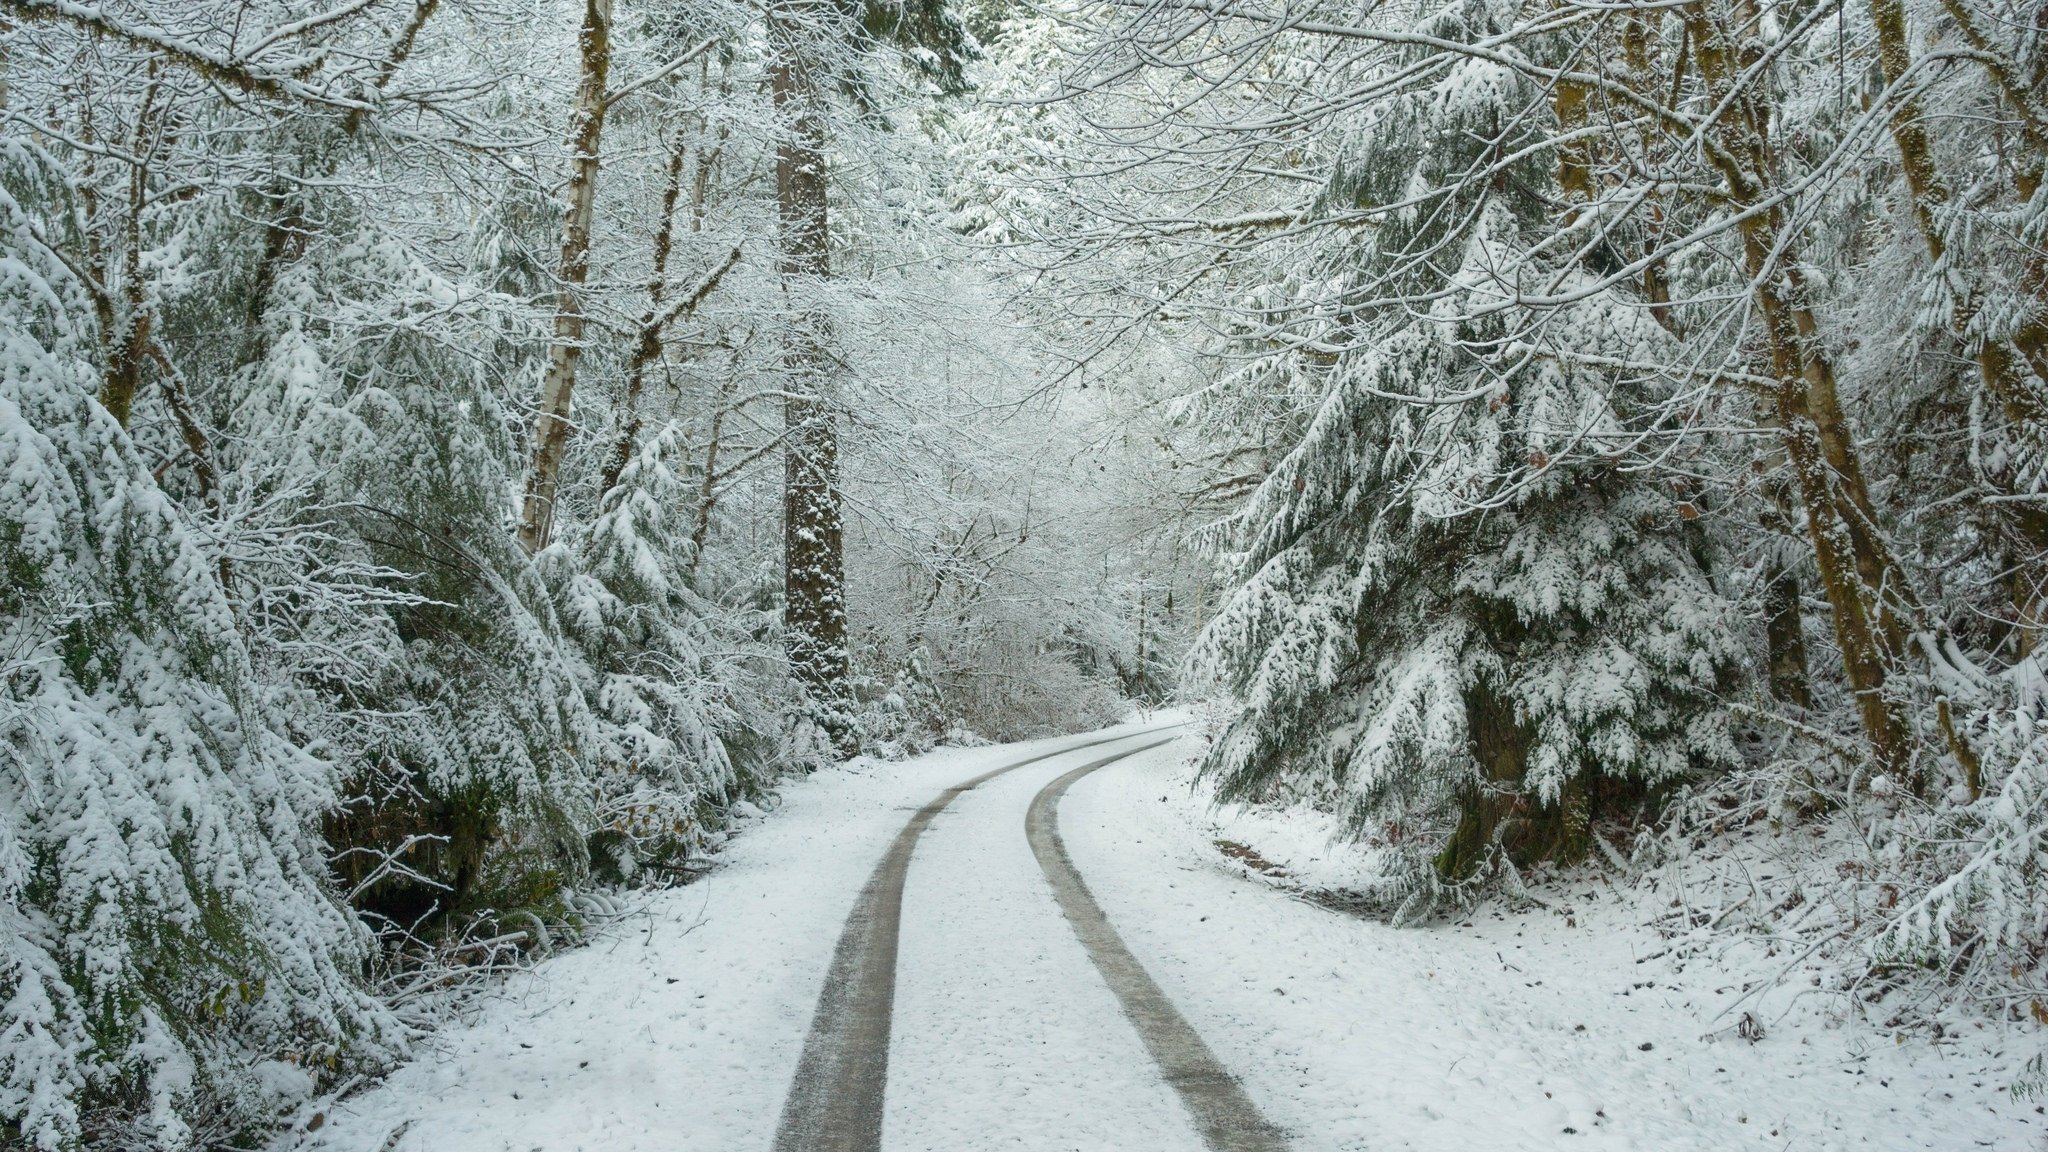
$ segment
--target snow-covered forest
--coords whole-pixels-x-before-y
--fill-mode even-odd
[[[702,940],[774,1002],[731,1030],[774,1037],[745,1090],[685,1063],[668,1091],[728,1099],[782,1151],[833,1144],[827,1019],[856,930],[890,866],[899,904],[917,835],[984,778],[1047,761],[1026,827],[1052,888],[971,930],[997,936],[1063,912],[1160,1063],[1173,1044],[1229,1066],[1246,1012],[1155,970],[1180,928],[1133,936],[1134,993],[1087,926],[1188,897],[1119,895],[1149,865],[1127,845],[1191,836],[1182,866],[1308,898],[1284,913],[1385,926],[1387,955],[1454,969],[1476,918],[1562,926],[1662,950],[1597,952],[1618,981],[1652,958],[1716,990],[1672,1015],[1691,1044],[1784,1044],[1780,1022],[1898,1049],[1974,1043],[2001,1111],[2048,1089],[2048,8],[1999,0],[0,0],[0,1147],[241,1149],[316,1138],[332,1110],[428,1052],[513,978],[688,918],[728,869],[757,907]],[[1231,1067],[1244,1099],[1179,1097],[1191,1117],[1124,1147],[1382,1147]],[[1055,757],[1139,734],[1164,705],[1188,724],[1149,778],[1074,793],[1112,831],[1064,848],[1052,806],[1089,770]],[[872,1084],[873,1140],[961,1150],[995,1137],[927,1129]],[[1335,1059],[1358,1112],[1373,1113],[1372,1069]],[[413,1121],[333,1138],[398,1152]],[[907,1063],[891,1089],[967,1074]],[[1547,1140],[1611,1119],[1578,1104]],[[1212,968],[1268,959],[1196,944]],[[1035,739],[1029,758],[957,750]]]

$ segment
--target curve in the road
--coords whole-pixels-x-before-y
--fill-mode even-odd
[[[1169,1082],[1182,1099],[1211,1152],[1285,1152],[1285,1135],[1261,1115],[1237,1081],[1219,1062],[1118,936],[1072,863],[1057,829],[1057,806],[1062,795],[1075,782],[1109,761],[1080,766],[1050,783],[1035,796],[1026,815],[1026,835],[1068,921]]]
[[[1154,729],[1093,740],[1027,757],[951,786],[913,815],[897,835],[860,894],[837,943],[773,1144],[775,1152],[880,1152],[903,889],[911,857],[922,831],[957,797],[1002,774],[1058,756],[1159,732]],[[1158,741],[1114,753],[1082,766],[1088,771],[1165,742]]]

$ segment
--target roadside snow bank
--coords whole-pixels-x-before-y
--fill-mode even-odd
[[[1452,922],[1397,929],[1289,895],[1366,887],[1375,873],[1374,853],[1337,839],[1335,822],[1314,813],[1213,805],[1193,780],[1193,740],[1112,767],[1073,787],[1061,822],[1076,863],[1135,952],[1274,1119],[1292,1128],[1298,1152],[1344,1149],[1598,1148],[1667,1149],[1941,1149],[2042,1147],[2048,1125],[2037,1104],[2006,1092],[2044,1045],[2039,1025],[1980,1022],[1942,1035],[1897,1034],[1813,983],[1824,965],[1763,936],[1724,948],[1669,926],[1675,887],[1656,873],[1627,888],[1590,873],[1553,877],[1530,892],[1546,904],[1516,911],[1494,902]],[[1755,876],[1760,893],[1783,893],[1789,874],[1766,869]],[[1754,1043],[1736,1030],[1744,1010],[1764,1027]],[[1751,995],[1767,977],[1780,977],[1770,998]]]

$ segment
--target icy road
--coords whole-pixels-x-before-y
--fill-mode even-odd
[[[1857,1028],[1787,1027],[1758,1045],[1706,1038],[1713,975],[1640,964],[1657,942],[1619,917],[1588,913],[1583,925],[1483,915],[1465,927],[1395,930],[1305,903],[1252,878],[1217,852],[1185,780],[1195,741],[1158,722],[1024,745],[938,752],[903,764],[863,764],[786,785],[782,807],[737,836],[710,877],[655,898],[645,915],[512,981],[469,1022],[444,1029],[388,1081],[306,1120],[279,1148],[349,1152],[975,1152],[1170,1152],[1371,1149],[2044,1149],[2042,1115],[1999,1092],[2013,1059],[1990,1039],[1967,1047],[1879,1044]]]

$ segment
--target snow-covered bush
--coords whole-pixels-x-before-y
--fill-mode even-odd
[[[597,801],[594,867],[614,879],[631,879],[645,866],[677,870],[716,825],[725,805],[757,793],[771,781],[782,749],[772,658],[759,639],[771,626],[765,613],[729,610],[704,599],[695,589],[686,566],[694,546],[680,530],[690,499],[673,462],[684,454],[678,430],[672,427],[649,440],[624,467],[593,523],[537,556],[535,563],[553,590],[559,616],[584,663],[592,712],[581,746]]]
[[[2028,656],[2000,674],[1976,677],[1963,694],[1973,698],[1975,723],[1966,731],[1976,763],[1972,777],[1926,797],[1915,797],[1898,781],[1857,776],[1845,788],[1842,818],[1856,825],[1863,851],[1850,858],[1855,867],[1842,871],[1845,912],[1836,928],[1860,945],[1867,965],[1857,989],[1890,1020],[1921,1023],[1957,1001],[2014,1020],[2048,1020],[2048,865],[2048,685],[2038,656]],[[1933,997],[1919,986],[1933,984]]]
[[[334,105],[230,52],[192,54],[244,18],[293,36],[313,7],[283,1],[254,7],[113,5],[104,16],[133,37],[102,40],[85,14],[0,24],[8,94],[76,121],[57,140],[9,126],[0,196],[0,342],[4,342],[0,624],[8,686],[0,712],[0,1134],[55,1148],[83,1140],[231,1138],[336,1078],[388,1061],[405,1037],[365,977],[435,956],[419,948],[491,921],[575,919],[595,853],[610,880],[688,856],[732,799],[765,787],[780,754],[773,640],[759,613],[696,599],[684,574],[694,500],[666,472],[664,439],[622,473],[610,505],[565,517],[562,548],[534,562],[512,543],[507,519],[525,447],[522,405],[546,346],[544,249],[560,221],[531,180],[456,148],[394,149],[365,110]],[[445,6],[462,27],[413,27],[401,45],[447,70],[546,36],[487,4]],[[563,106],[545,67],[456,94],[466,131],[488,136],[513,122],[512,89]],[[311,22],[330,45],[365,38],[336,68],[394,51],[382,11]],[[97,132],[131,142],[117,170],[81,141]],[[223,102],[213,80],[242,68],[253,99]],[[72,74],[94,77],[90,100],[64,95]]]
[[[0,165],[0,642],[0,1130],[0,1136],[51,1150],[77,1142],[100,1110],[145,1115],[149,1140],[179,1144],[196,1097],[233,1124],[265,1121],[312,1089],[315,1075],[388,1058],[400,1040],[388,1016],[355,982],[371,942],[329,884],[316,822],[336,801],[336,767],[305,746],[252,661],[234,605],[204,534],[156,482],[135,443],[95,397],[102,385],[87,290],[53,252],[51,226],[68,191],[50,158],[10,139]]]

